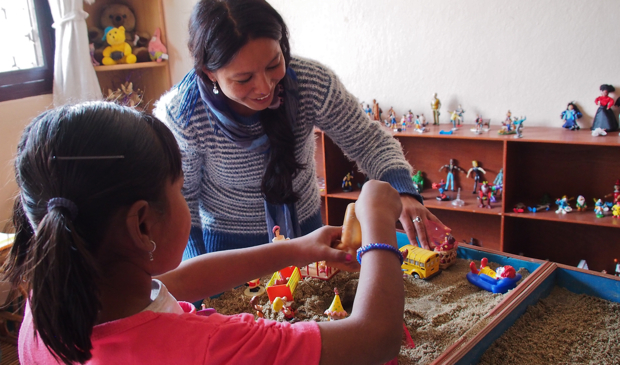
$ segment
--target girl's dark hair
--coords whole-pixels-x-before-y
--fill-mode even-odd
[[[93,102],[78,105],[61,107],[45,112],[33,120],[26,128],[19,143],[15,164],[16,178],[20,192],[15,204],[13,221],[16,229],[16,238],[5,267],[6,277],[15,286],[26,283],[31,294],[29,299],[35,330],[48,349],[64,363],[83,363],[91,358],[92,343],[90,339],[101,305],[97,286],[101,271],[96,258],[104,235],[108,228],[111,217],[122,208],[142,199],[165,207],[164,189],[167,181],[174,181],[182,175],[181,155],[175,138],[165,125],[155,118],[126,107],[104,102]],[[66,198],[77,206],[77,213],[63,206],[47,208],[51,198]]]
[[[279,42],[287,67],[291,59],[287,28],[281,16],[264,0],[202,0],[195,5],[189,24],[189,48],[194,60],[194,70],[206,85],[211,84],[203,69],[213,72],[228,64],[248,41],[260,38],[269,38]],[[261,186],[262,193],[266,201],[276,204],[295,203],[299,197],[293,190],[292,179],[304,166],[297,161],[295,155],[295,138],[292,127],[293,121],[287,116],[284,106],[277,109],[266,109],[261,112],[260,119],[264,131],[269,138],[270,146],[264,175]],[[288,74],[281,82],[286,87]],[[207,92],[212,93],[211,88],[207,87]]]
[[[567,105],[567,110],[570,105],[574,106],[573,107],[573,111],[574,109],[576,113],[581,113],[581,112],[578,106],[573,102],[569,102]]]
[[[614,92],[615,90],[614,86],[607,84],[602,84],[600,87],[600,91],[603,91]]]

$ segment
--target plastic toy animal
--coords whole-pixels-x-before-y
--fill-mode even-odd
[[[505,293],[509,290],[514,288],[521,277],[512,266],[508,265],[502,267],[498,267],[494,272],[488,265],[488,258],[482,258],[479,271],[476,267],[474,262],[470,263],[470,271],[466,276],[469,282],[482,289],[495,293]]]

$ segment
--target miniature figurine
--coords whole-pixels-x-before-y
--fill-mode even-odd
[[[517,135],[513,138],[522,138],[523,124],[523,123],[526,119],[526,117],[522,117],[513,122],[514,131],[516,134]]]
[[[481,134],[482,132],[483,124],[483,120],[480,114],[478,114],[475,120],[475,128],[474,128],[470,130],[474,132],[477,134]]]
[[[478,187],[478,183],[480,182],[482,178],[482,174],[486,174],[486,171],[481,167],[479,165],[478,161],[474,160],[472,162],[472,168],[470,168],[467,174],[468,179],[470,175],[473,171],[474,173],[474,189],[472,193],[475,194]]]
[[[615,274],[613,275],[617,276],[620,276],[620,262],[619,264],[618,259],[614,258],[615,268]]]
[[[161,42],[161,32],[159,27],[155,31],[153,36],[149,42],[147,47],[151,61],[161,62],[169,59],[166,46]]]
[[[448,196],[444,193],[446,185],[443,179],[441,179],[439,183],[432,183],[432,188],[434,189],[438,189],[440,195],[436,197],[437,200],[442,201],[447,201],[449,200]]]
[[[259,303],[259,299],[257,296],[253,296],[250,301],[250,304],[252,308],[256,311],[256,316],[259,318],[264,318],[263,307],[264,306],[257,304]]]
[[[255,279],[250,281],[246,283],[249,287],[245,289],[244,294],[249,297],[263,295],[265,292],[265,288],[261,286],[260,285],[260,277],[259,279]]]
[[[497,198],[502,196],[503,186],[503,168],[500,168],[500,169],[496,177],[493,182],[493,186],[491,188],[493,192],[492,201],[492,202],[496,202]]]
[[[418,193],[422,193],[424,184],[424,179],[422,175],[422,171],[418,170],[412,177],[412,180],[414,184],[414,186],[418,192]]]
[[[343,191],[346,192],[351,192],[353,189],[352,182],[353,176],[351,172],[347,172],[346,176],[343,178],[342,187]]]
[[[457,123],[460,125],[458,122],[459,117],[457,112],[456,110],[452,112],[451,113],[450,121],[453,125],[452,130],[455,131],[459,128],[457,128]]]
[[[276,312],[282,311],[286,320],[292,323],[296,322],[296,320],[294,316],[294,311],[291,306],[286,304],[287,302],[287,298],[285,297],[276,297],[273,302],[272,305],[272,309]]]
[[[609,207],[600,199],[594,199],[595,203],[594,211],[596,215],[597,218],[602,218],[605,216],[605,212],[609,211]]]
[[[370,104],[366,104],[365,108],[364,106],[364,111],[366,114],[368,118],[372,120],[372,110],[369,105]]]
[[[526,207],[524,203],[519,202],[519,203],[516,204],[513,209],[513,212],[518,213],[522,213],[524,212]]]
[[[324,313],[324,314],[328,316],[329,321],[335,320],[342,319],[346,317],[348,313],[344,309],[341,302],[337,288],[334,289],[335,296],[330,306]]]
[[[584,196],[580,195],[579,195],[576,202],[576,207],[577,211],[585,211],[587,207],[586,201]]]
[[[432,99],[431,103],[431,107],[433,111],[433,125],[439,125],[439,120],[441,104],[440,100],[437,97],[437,93],[434,93],[433,99]]]
[[[444,242],[439,244],[435,246],[434,251],[439,254],[440,263],[439,264],[440,269],[445,270],[456,262],[457,254],[457,249],[458,245],[454,237],[450,233],[446,233],[445,237]]]
[[[403,116],[401,119],[401,130],[404,131],[407,129],[407,117],[408,116],[404,115]]]
[[[498,134],[503,135],[517,134],[516,133],[514,124],[515,120],[512,117],[511,111],[509,110],[504,121],[503,123],[502,121],[502,126],[498,132]]]
[[[530,212],[535,213],[538,211],[542,211],[543,209],[547,211],[550,210],[550,203],[544,203],[533,207],[529,207],[527,208]]]
[[[592,136],[606,136],[607,134],[607,133],[604,129],[600,128],[596,128],[591,132]]]
[[[493,293],[505,293],[509,290],[515,288],[521,277],[512,266],[508,265],[502,267],[498,267],[494,272],[488,265],[488,258],[482,258],[479,271],[472,260],[470,267],[471,272],[467,273],[466,277],[470,283],[483,289]]]
[[[417,115],[414,124],[415,131],[421,133],[425,131],[427,123],[423,114],[419,115]]]
[[[461,189],[459,186],[458,190],[456,200],[455,198],[452,202],[452,205],[459,207],[463,206],[466,203],[461,199],[460,198],[460,193]]]
[[[612,203],[616,203],[620,201],[620,179],[618,179],[614,184],[614,192],[610,194],[605,195],[605,198],[613,196],[613,198]]]
[[[379,106],[379,103],[375,101],[377,100],[375,99],[373,99],[372,114],[372,119],[376,121],[381,121],[381,115],[382,111]]]
[[[389,110],[387,112],[388,116],[389,115],[395,114],[395,112],[392,106],[390,106]]]
[[[497,186],[498,185],[503,185],[503,168],[500,168],[500,169],[496,177],[493,182],[493,184]]]
[[[450,159],[450,160],[449,164],[444,165],[437,171],[441,171],[446,168],[447,172],[446,184],[445,188],[448,189],[448,186],[450,186],[450,190],[454,192],[454,173],[453,173],[455,170],[460,171],[464,173],[466,171],[460,167],[456,165],[454,159]]]
[[[280,226],[276,225],[274,225],[273,229],[272,227],[272,232],[274,236],[274,237],[272,240],[272,242],[288,240],[290,240],[290,238],[283,236],[285,235],[280,234]]]
[[[452,130],[448,131],[440,130],[439,133],[441,135],[450,135],[454,134]]]
[[[477,207],[484,208],[492,208],[490,204],[491,203],[492,191],[487,181],[483,181],[480,187],[478,199],[479,201],[479,206]]]
[[[406,115],[406,119],[407,123],[409,126],[413,125],[413,114],[410,109]]]
[[[558,206],[558,210],[555,211],[556,214],[564,214],[568,213],[572,211],[572,206],[571,208],[568,202],[568,201],[573,199],[567,199],[566,195],[565,195],[561,198],[556,200],[556,202],[555,202]]]
[[[580,126],[578,125],[577,120],[582,117],[582,114],[577,106],[573,102],[569,102],[565,111],[563,111],[561,115],[561,119],[565,121],[562,127],[567,129],[574,130],[579,130]]]
[[[616,203],[612,208],[612,217],[615,218],[620,218],[620,202],[616,202]]]
[[[601,96],[595,99],[595,104],[599,106],[594,118],[591,130],[596,130],[598,127],[606,132],[614,131],[618,130],[618,121],[611,108],[614,104],[614,100],[607,95],[611,92],[615,92],[615,88],[612,85],[604,84],[600,86]]]
[[[457,109],[455,111],[457,114],[457,125],[460,126],[463,122],[463,115],[465,111],[462,108],[461,104],[459,104]]]

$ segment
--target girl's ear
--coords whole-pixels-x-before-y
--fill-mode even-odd
[[[209,71],[204,67],[203,66],[202,70],[205,75],[213,82],[217,81],[217,78],[216,78],[214,73],[210,71]]]
[[[152,233],[152,228],[154,221],[154,211],[147,201],[141,200],[132,204],[126,214],[126,228],[133,243],[138,249],[149,252],[152,250],[153,245],[151,242]]]

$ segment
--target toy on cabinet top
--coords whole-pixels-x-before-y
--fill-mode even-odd
[[[516,134],[514,138],[522,138],[523,124],[526,119],[526,117],[521,117],[513,122],[513,124],[514,130]]]
[[[512,115],[510,110],[508,110],[505,120],[502,122],[502,126],[498,132],[498,134],[503,135],[516,134],[514,123],[516,119],[513,119]]]
[[[600,86],[601,95],[595,99],[595,103],[599,106],[595,115],[591,129],[592,130],[599,128],[607,132],[615,131],[618,130],[618,121],[611,108],[614,104],[614,100],[607,95],[616,90],[612,85],[604,84]]]
[[[412,176],[412,180],[416,189],[417,189],[418,193],[422,193],[424,185],[424,179],[422,173],[423,172],[419,170]]]
[[[582,117],[582,114],[577,106],[573,102],[569,102],[565,111],[563,111],[561,115],[561,119],[564,120],[564,124],[561,127],[572,130],[579,130],[580,126],[578,125],[577,120]]]
[[[473,261],[470,264],[470,271],[466,276],[470,283],[480,288],[493,293],[505,293],[509,290],[515,288],[521,277],[512,266],[508,265],[502,267],[498,267],[494,272],[488,265],[488,258],[482,258],[479,271],[476,267]]]
[[[445,188],[448,189],[448,188],[452,191],[454,191],[454,170],[458,171],[465,172],[465,170],[458,166],[455,161],[454,159],[450,159],[450,160],[449,164],[444,165],[437,171],[441,171],[446,168],[447,172],[446,184]]]
[[[342,188],[344,192],[350,192],[354,189],[353,188],[352,182],[353,176],[351,172],[347,172],[347,173],[343,179],[342,184]]]
[[[587,207],[586,201],[584,196],[583,195],[579,195],[576,202],[576,207],[577,211],[585,211]]]
[[[461,125],[463,121],[463,113],[465,112],[462,108],[460,104],[459,104],[458,108],[456,108],[451,114],[451,118],[450,118],[452,125],[453,123],[453,127],[452,129],[456,131],[457,127]]]
[[[401,130],[405,131],[407,128],[407,115],[403,115],[401,119]]]
[[[572,207],[569,205],[568,201],[573,199],[568,199],[566,195],[565,195],[561,198],[556,200],[556,205],[558,205],[558,209],[554,213],[561,214],[559,213],[564,214],[568,213],[572,211]]]
[[[433,125],[439,125],[439,120],[441,104],[440,100],[437,97],[437,93],[434,93],[434,94],[433,98],[431,102],[431,106],[433,113]]]
[[[474,132],[477,134],[481,134],[482,132],[483,124],[483,120],[480,114],[478,114],[475,120],[475,128],[474,128],[470,130]]]
[[[414,121],[414,114],[409,110],[406,115],[407,124],[409,125],[413,125]]]
[[[486,171],[481,167],[479,165],[478,161],[474,160],[472,162],[472,168],[468,169],[467,175],[468,179],[473,171],[474,175],[474,189],[472,193],[475,194],[478,187],[478,183],[480,182],[482,178],[482,174],[486,174]]]
[[[433,189],[437,189],[439,191],[439,195],[436,198],[437,200],[442,201],[447,201],[450,199],[449,198],[445,193],[446,184],[442,178],[439,183],[432,183],[432,187]]]
[[[478,193],[479,207],[482,208],[492,208],[490,204],[492,199],[492,194],[493,194],[492,190],[487,181],[484,181],[480,186],[479,195]]]
[[[372,110],[369,104],[366,104],[366,105],[363,109],[369,119],[372,119]]]
[[[421,115],[417,115],[414,124],[414,129],[416,132],[423,133],[426,129],[427,123],[425,118],[423,114],[419,114]]]
[[[103,39],[110,45],[103,50],[103,58],[101,63],[104,65],[112,65],[126,63],[130,64],[136,62],[136,57],[132,52],[130,45],[125,40],[125,28],[121,26],[117,28],[113,27],[106,28],[104,32],[105,34]]]
[[[159,27],[155,31],[153,36],[150,41],[148,45],[148,49],[151,61],[161,62],[164,60],[168,60],[167,48],[165,46],[161,41],[161,32]]]
[[[399,249],[404,257],[403,263],[401,267],[404,274],[411,275],[418,279],[429,279],[441,273],[439,266],[439,254],[435,252],[414,245],[408,244],[403,246]]]
[[[381,115],[382,111],[380,107],[379,108],[379,103],[375,100],[377,99],[373,99],[372,112],[372,119],[378,121],[382,120],[381,119]]]
[[[103,51],[107,46],[103,38],[105,34],[104,30],[110,27],[114,27],[118,28],[124,26],[126,38],[132,49],[132,53],[136,56],[136,62],[147,62],[151,60],[147,47],[151,38],[147,32],[136,31],[137,20],[132,9],[125,5],[121,4],[110,4],[103,8],[99,17],[99,22],[98,26],[92,26],[88,28],[89,42],[94,44],[95,49],[94,53],[94,57],[97,62],[102,63],[103,57]]]

